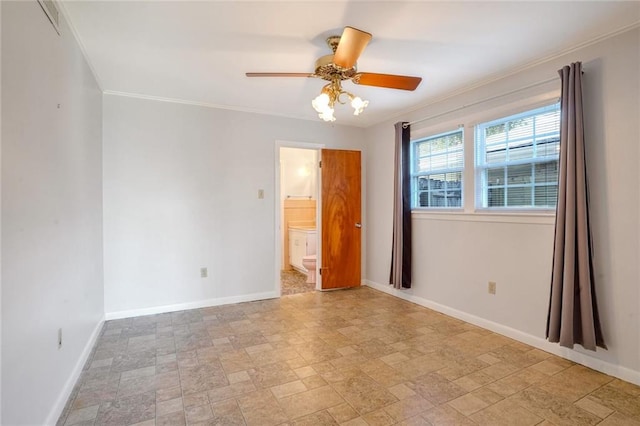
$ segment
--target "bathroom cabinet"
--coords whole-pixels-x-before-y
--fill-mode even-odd
[[[301,272],[306,273],[306,269],[302,266],[302,257],[315,254],[316,246],[316,229],[309,227],[289,227],[289,262],[292,267]]]

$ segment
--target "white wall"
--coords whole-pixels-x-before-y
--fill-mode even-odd
[[[637,326],[640,321],[639,267],[640,199],[637,189],[640,185],[638,116],[640,118],[639,95],[640,34],[636,29],[496,81],[456,95],[404,116],[402,120],[410,121],[433,115],[557,76],[557,70],[574,61],[583,61],[586,132],[596,277],[596,290],[608,351],[589,352],[577,347],[573,352],[544,341],[548,301],[553,238],[553,217],[477,215],[469,207],[465,213],[413,214],[414,235],[413,289],[399,293],[404,297],[428,305],[556,352],[625,379],[640,383],[640,339]],[[366,160],[368,165],[366,207],[368,213],[366,275],[370,284],[386,291],[389,270],[392,220],[393,142],[393,121],[366,129]],[[511,104],[511,109],[518,109],[528,102],[535,103],[560,87],[557,81],[415,125],[415,133],[437,132],[461,122],[473,124],[478,117],[504,113],[504,105]],[[493,297],[486,292],[488,280],[497,281],[497,294]],[[466,162],[474,161],[472,153],[467,152]],[[465,196],[473,196],[472,189],[468,187]],[[473,130],[471,126],[465,129],[468,135]]]
[[[103,316],[101,147],[102,95],[74,39],[65,23],[61,26],[62,36],[58,36],[37,2],[2,2],[2,239],[2,424],[10,425],[55,423],[67,399]],[[63,329],[63,346],[58,350],[57,337],[59,327]]]
[[[179,104],[104,95],[104,199],[105,307],[108,317],[113,317],[276,296],[275,269],[275,202],[275,146],[276,140],[316,143],[325,143],[327,147],[361,149],[363,130],[319,122],[298,120]],[[200,267],[208,267],[208,278],[200,278]],[[258,189],[265,189],[265,199],[257,199]]]
[[[289,195],[296,196],[311,196],[311,199],[317,199],[317,188],[318,154],[316,150],[282,147],[280,152],[281,176],[281,198],[284,199]]]

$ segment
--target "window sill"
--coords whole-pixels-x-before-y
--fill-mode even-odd
[[[473,222],[508,223],[554,225],[555,221],[555,211],[540,211],[534,212],[512,211],[494,211],[478,210],[474,212],[452,211],[412,210],[412,219],[421,220],[431,220],[450,221]]]

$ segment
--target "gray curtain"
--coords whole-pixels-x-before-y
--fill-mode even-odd
[[[547,337],[549,341],[571,348],[577,343],[588,349],[596,351],[596,346],[605,347],[598,314],[594,284],[594,274],[592,256],[592,243],[589,218],[583,116],[582,87],[582,75],[581,62],[576,62],[559,70],[562,84],[558,199],[556,211],[555,236],[550,300],[547,324]]]
[[[396,288],[411,288],[411,210],[410,151],[410,128],[408,123],[399,122],[395,124],[395,148],[393,225],[392,258],[389,283]]]

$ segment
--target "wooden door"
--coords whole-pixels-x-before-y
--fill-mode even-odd
[[[321,152],[321,188],[322,246],[321,263],[322,289],[329,289],[355,287],[361,285],[361,151],[329,150],[324,148]]]

